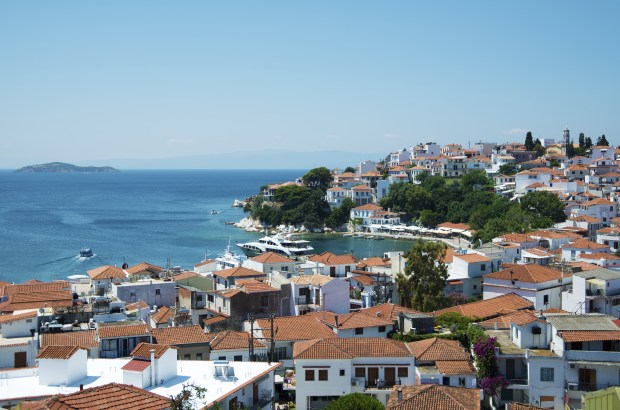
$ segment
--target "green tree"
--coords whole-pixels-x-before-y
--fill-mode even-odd
[[[532,133],[528,131],[525,138],[524,145],[526,150],[528,151],[532,151],[534,147],[534,142],[533,138]]]
[[[375,398],[361,393],[353,393],[342,396],[331,402],[324,410],[383,410],[384,408],[383,404]]]
[[[407,264],[404,274],[410,278],[412,290],[412,308],[422,311],[433,311],[440,307],[444,298],[444,290],[448,275],[447,266],[443,261],[446,251],[446,246],[443,242],[423,241],[417,241],[406,255]]]
[[[193,384],[183,384],[181,392],[176,395],[170,397],[170,410],[191,410],[199,407],[199,401],[203,399],[208,389],[197,385]]]
[[[328,189],[333,179],[332,173],[328,168],[324,167],[319,167],[311,170],[306,173],[302,178],[303,184],[311,188],[318,188],[325,192]]]
[[[493,186],[493,180],[489,179],[485,171],[481,170],[473,170],[466,173],[460,180],[461,185],[463,192],[467,192],[476,190],[489,188]]]
[[[438,213],[427,209],[421,211],[418,220],[419,224],[425,227],[433,228],[446,220]]]
[[[346,173],[355,173],[357,172],[355,168],[350,166],[347,166],[344,171]]]
[[[545,153],[545,149],[539,139],[536,139],[536,140],[532,149],[532,150],[536,152],[537,157],[540,157],[544,155]]]
[[[505,175],[513,175],[517,173],[518,169],[517,170],[517,165],[514,163],[508,163],[501,165],[499,168],[499,173]]]
[[[566,149],[566,154],[568,158],[571,158],[575,156],[576,154],[576,149],[575,149],[573,140],[571,140],[567,146]],[[579,150],[581,151],[585,149],[580,147]]]
[[[584,148],[585,146],[585,136],[583,132],[579,134],[578,143],[580,148]]]
[[[333,229],[337,228],[345,224],[349,221],[351,209],[355,206],[351,198],[345,198],[339,207],[333,209],[330,214],[327,218],[325,223],[329,227]]]
[[[548,217],[554,222],[562,222],[566,220],[566,216],[564,212],[564,204],[559,200],[558,196],[550,192],[542,191],[533,191],[520,198],[520,202],[521,208],[529,213],[532,213],[538,217]]]
[[[401,305],[410,308],[411,306],[413,291],[411,279],[411,275],[401,272],[397,272],[395,278],[396,287],[399,297]]]
[[[605,136],[605,134],[602,134],[597,140],[596,146],[609,146],[609,144]]]
[[[585,141],[585,145],[584,148],[586,149],[590,149],[592,146],[592,141],[590,137],[586,137]]]

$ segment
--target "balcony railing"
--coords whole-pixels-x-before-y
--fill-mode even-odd
[[[608,388],[614,386],[610,383],[594,383],[572,382],[567,382],[565,386],[565,390],[571,391],[588,392],[600,390]]]
[[[308,304],[309,302],[309,298],[305,296],[303,297],[301,297],[295,298],[295,304],[297,305]]]
[[[528,379],[526,378],[510,378],[508,379],[511,385],[528,385]]]

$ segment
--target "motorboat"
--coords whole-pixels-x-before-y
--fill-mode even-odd
[[[231,250],[230,239],[228,245],[225,250],[224,254],[216,258],[215,258],[217,270],[221,270],[238,267],[242,265],[243,261],[247,259],[245,255],[236,253]]]
[[[311,254],[314,252],[314,248],[309,245],[309,241],[303,240],[299,235],[291,234],[275,234],[277,235],[263,237],[258,240],[245,243],[237,244],[249,258],[250,257],[259,255],[263,253],[272,252],[292,258],[296,258],[302,256]]]
[[[79,252],[79,257],[82,258],[89,258],[94,256],[94,254],[91,248],[81,248]]]

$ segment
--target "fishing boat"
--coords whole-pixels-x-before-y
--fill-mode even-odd
[[[79,252],[79,257],[82,258],[89,258],[93,256],[94,256],[94,254],[91,248],[81,248]]]

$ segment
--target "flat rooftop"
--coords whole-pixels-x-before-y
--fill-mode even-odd
[[[510,340],[510,330],[484,330],[488,335],[492,337],[496,337],[498,342],[500,346],[500,350],[501,354],[508,355],[525,355],[526,349],[522,349]],[[548,349],[529,349],[530,356],[553,357],[559,357],[554,352]]]
[[[0,383],[0,403],[15,402],[23,400],[73,393],[80,390],[80,384],[84,384],[84,389],[103,385],[114,382],[123,383],[123,370],[120,369],[132,359],[124,358],[122,359],[87,359],[87,377],[70,385],[62,386],[47,386],[39,384],[38,368],[33,368],[10,370],[2,372]],[[214,361],[177,361],[177,377],[167,381],[162,385],[151,387],[145,390],[167,397],[173,396],[180,393],[184,384],[192,384],[208,388],[205,397],[196,403],[201,407],[228,395],[241,388],[247,383],[279,367],[282,363],[244,362],[229,362],[229,366],[233,368],[235,377],[226,379],[214,377]]]

